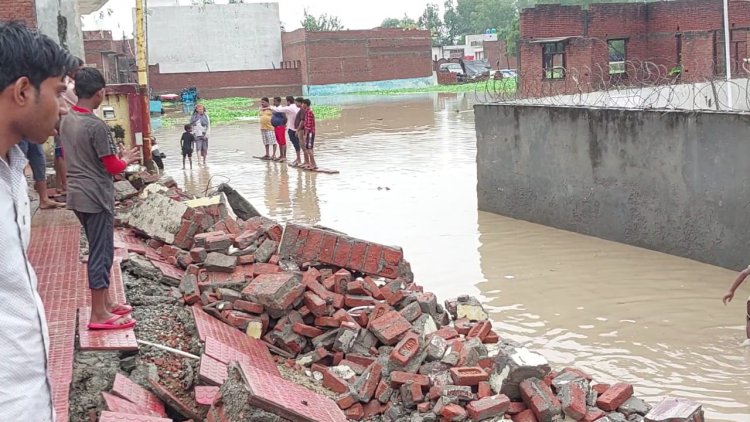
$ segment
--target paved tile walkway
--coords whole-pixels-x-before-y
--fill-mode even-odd
[[[32,231],[29,258],[38,276],[38,290],[44,304],[50,335],[50,346],[48,366],[50,379],[52,384],[53,401],[58,421],[65,422],[69,420],[68,406],[70,386],[73,374],[73,361],[75,342],[77,309],[90,306],[87,285],[86,265],[79,260],[80,224],[72,212],[64,210],[40,210],[35,213],[32,223]],[[112,286],[118,300],[124,300],[124,292],[118,260],[113,267]],[[133,330],[128,330],[131,335],[134,341]],[[109,344],[104,340],[104,347]]]

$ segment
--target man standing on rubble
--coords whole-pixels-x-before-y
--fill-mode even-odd
[[[36,33],[17,23],[0,23],[0,109],[4,110],[0,116],[0,281],[2,285],[0,292],[0,349],[3,358],[0,364],[0,421],[53,421],[54,415],[50,386],[47,376],[49,339],[43,305],[37,291],[37,277],[27,257],[31,218],[26,182],[23,171],[27,161],[18,145],[24,139],[38,146],[55,134],[60,117],[66,111],[59,98],[65,90],[64,77],[74,62],[71,56],[46,36]]]
[[[113,176],[122,173],[128,165],[141,160],[137,147],[119,154],[109,126],[92,112],[99,107],[105,98],[105,81],[103,75],[95,68],[82,68],[75,74],[75,89],[78,101],[61,123],[61,135],[68,165],[68,188],[67,207],[75,212],[85,231],[89,244],[89,258],[87,264],[89,286],[91,294],[91,313],[88,328],[94,330],[112,330],[132,327],[136,321],[129,316],[132,309],[129,305],[113,303],[109,294],[110,274],[114,256],[114,205],[115,197]]]

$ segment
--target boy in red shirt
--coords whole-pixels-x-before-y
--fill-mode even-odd
[[[315,124],[315,116],[311,106],[311,101],[308,99],[304,99],[302,111],[305,113],[304,122],[304,152],[307,165],[303,166],[305,168],[311,170],[317,170],[317,165],[314,156],[314,144],[316,131]]]

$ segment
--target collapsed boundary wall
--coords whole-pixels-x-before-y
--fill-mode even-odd
[[[663,252],[733,269],[740,269],[748,265],[748,246],[750,242],[750,159],[750,114],[708,112],[636,110],[489,104],[475,105],[477,141],[478,189],[478,209],[516,218]]]

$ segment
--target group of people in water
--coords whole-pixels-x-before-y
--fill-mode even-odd
[[[287,137],[294,147],[296,155],[296,159],[288,164],[292,166],[314,171],[318,169],[314,154],[316,129],[315,116],[310,100],[300,97],[286,96],[286,105],[282,105],[282,97],[273,97],[273,105],[267,97],[262,98],[259,111],[261,139],[266,153],[260,159],[287,162]],[[195,109],[189,123],[185,124],[183,133],[180,141],[184,170],[187,160],[192,170],[192,155],[194,151],[199,154],[197,162],[205,164],[208,148],[208,141],[210,137],[211,123],[204,105],[198,104]]]

